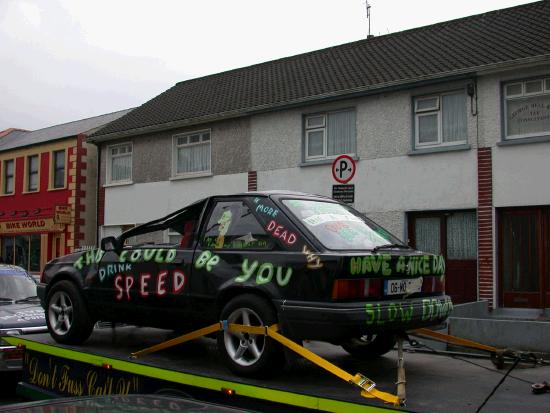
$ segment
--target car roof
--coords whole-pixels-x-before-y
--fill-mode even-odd
[[[19,266],[12,265],[6,264],[0,264],[0,276],[7,275],[15,275],[28,276],[28,274],[25,269]]]
[[[297,191],[283,190],[267,190],[263,191],[255,191],[239,193],[224,195],[215,195],[210,198],[221,197],[244,196],[289,196],[304,197],[322,199],[333,201],[335,201],[327,196]]]

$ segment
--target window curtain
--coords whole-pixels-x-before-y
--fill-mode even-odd
[[[440,218],[436,217],[428,217],[424,218],[417,218],[415,221],[415,229],[416,249],[427,252],[436,254],[440,254]]]
[[[123,156],[119,156],[112,158],[111,179],[113,181],[123,181],[131,179],[131,167],[132,159],[131,155],[127,155]]]
[[[356,152],[356,118],[355,111],[345,111],[341,112],[328,113],[327,138],[327,155],[330,156]]]
[[[452,213],[447,219],[447,253],[448,259],[465,260],[463,259],[475,260],[477,257],[477,227],[476,214],[473,212],[467,212],[463,213]]]
[[[207,171],[210,171],[210,143],[197,145],[187,146],[178,148],[177,153],[177,174]]]
[[[442,142],[452,142],[466,140],[467,135],[466,126],[466,103],[465,94],[462,93],[458,94],[442,95]]]

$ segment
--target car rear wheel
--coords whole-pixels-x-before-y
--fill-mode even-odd
[[[74,283],[64,280],[57,283],[52,287],[47,296],[47,314],[46,319],[49,331],[51,335],[57,342],[65,344],[80,344],[89,338],[94,326],[94,322],[91,318],[83,298]]]
[[[342,348],[354,357],[358,359],[365,360],[373,359],[385,354],[391,350],[392,350],[396,342],[395,335],[390,333],[381,333],[379,334],[371,334],[362,336],[358,338],[353,338],[342,344]]]
[[[283,366],[284,362],[284,355],[281,345],[267,336],[236,332],[220,331],[217,338],[218,349],[230,370],[237,375],[253,377],[270,375]],[[268,326],[278,322],[275,310],[269,302],[257,296],[250,294],[245,294],[234,298],[226,304],[221,313],[221,319],[226,320],[230,323],[257,326]]]

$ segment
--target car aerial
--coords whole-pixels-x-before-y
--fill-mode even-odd
[[[46,332],[47,328],[43,309],[37,296],[37,282],[24,269],[18,266],[4,264],[0,264],[0,336]],[[6,371],[21,370],[22,364],[23,352],[0,338],[0,371]]]
[[[259,326],[278,323],[283,334],[294,340],[320,340],[340,345],[355,357],[370,358],[384,354],[393,348],[396,335],[410,329],[441,325],[452,311],[452,302],[444,292],[445,263],[443,257],[414,250],[349,206],[326,197],[285,191],[270,191],[208,197],[164,217],[135,227],[116,237],[105,237],[100,248],[56,258],[45,266],[38,289],[50,333],[58,343],[81,344],[91,335],[95,321],[100,320],[186,331],[204,327],[221,320],[231,323]],[[235,374],[254,376],[266,374],[283,365],[284,357],[280,344],[262,335],[221,331],[216,335],[220,355]]]

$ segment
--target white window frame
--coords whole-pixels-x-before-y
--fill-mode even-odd
[[[341,112],[350,112],[356,110],[349,107],[348,109],[337,110],[320,113],[306,115],[304,123],[305,131],[305,137],[304,158],[306,162],[311,161],[331,159],[335,159],[339,156],[345,154],[327,155],[328,141],[327,126],[328,128],[328,115],[331,114]],[[323,131],[323,153],[320,155],[309,155],[308,151],[309,145],[309,135],[314,132],[318,132]],[[310,126],[309,124],[310,120],[315,118],[322,118],[322,124]],[[346,155],[355,156],[355,153],[346,153]],[[357,135],[355,135],[355,139],[357,140]]]
[[[106,175],[107,179],[106,180],[107,184],[111,184],[115,185],[120,184],[129,184],[133,182],[133,142],[129,141],[130,142],[125,142],[107,146],[107,152]],[[129,156],[131,160],[130,165],[130,177],[127,179],[117,180],[113,180],[112,175],[112,162],[113,158],[124,157]],[[112,149],[122,147],[129,146],[129,152],[122,154],[112,155]]]
[[[536,96],[541,96],[550,95],[550,77],[546,76],[538,78],[532,78],[521,81],[516,81],[503,84],[503,90],[502,94],[503,104],[502,102],[504,125],[504,129],[502,133],[503,140],[512,140],[545,136],[550,136],[550,130],[536,133],[532,133],[515,135],[508,135],[508,116],[507,114],[508,110],[507,106],[509,100],[519,100]],[[528,82],[536,81],[539,80],[542,82],[542,92],[535,92],[527,93],[525,84]],[[511,85],[515,85],[520,83],[522,86],[522,90],[521,94],[511,95],[506,95],[506,88]],[[549,87],[545,88],[548,81]]]
[[[204,129],[195,131],[176,134],[172,138],[172,178],[188,178],[211,175],[212,167],[212,134],[211,129]],[[189,147],[203,145],[208,144],[208,154],[209,160],[208,164],[209,166],[208,170],[192,172],[177,173],[178,151],[179,147]],[[199,142],[192,143],[178,144],[178,139],[184,137],[188,137],[199,134],[200,138]],[[208,140],[203,140],[204,134],[208,134]]]
[[[455,89],[454,91],[424,96],[419,96],[414,98],[414,115],[415,123],[414,127],[415,149],[431,148],[436,147],[449,147],[466,144],[468,139],[467,134],[462,141],[443,142],[443,127],[442,122],[443,100],[443,96],[459,94],[464,92]],[[437,130],[438,134],[437,141],[422,143],[419,142],[419,118],[426,116],[430,116],[435,114],[437,115]],[[424,100],[433,99],[436,98],[437,104],[432,108],[418,109],[418,102]],[[468,120],[466,117],[466,132],[467,130],[467,124]]]

